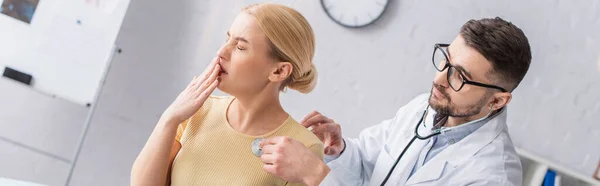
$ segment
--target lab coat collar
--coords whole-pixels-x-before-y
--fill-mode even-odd
[[[504,109],[480,128],[457,143],[448,147],[430,160],[430,161],[426,163],[409,178],[406,183],[408,185],[415,184],[440,178],[445,167],[450,166],[456,167],[468,160],[476,153],[494,140],[506,127],[506,120],[507,116],[506,111],[506,107]]]

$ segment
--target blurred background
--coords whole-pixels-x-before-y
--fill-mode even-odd
[[[172,1],[86,0],[40,1],[34,0],[0,0],[3,5],[0,17],[0,65],[6,77],[0,78],[0,185],[24,184],[89,186],[128,185],[131,166],[161,114],[191,79],[203,71],[225,40],[227,30],[240,10],[247,5],[267,1],[232,0]],[[375,2],[387,2],[385,11],[377,21],[365,27],[357,28],[344,27],[330,18],[318,0],[280,0],[275,2],[293,7],[307,18],[315,32],[317,47],[314,61],[319,72],[318,86],[311,94],[302,94],[291,90],[281,95],[284,107],[297,121],[313,110],[317,110],[341,123],[345,137],[356,137],[362,129],[393,117],[398,109],[419,94],[429,92],[434,75],[431,59],[434,43],[450,43],[456,36],[461,26],[470,19],[500,16],[523,29],[532,47],[533,60],[528,74],[513,94],[514,98],[508,108],[509,130],[524,165],[525,185],[540,185],[549,172],[557,174],[562,185],[600,185],[597,179],[600,162],[600,16],[600,2],[596,0],[521,0],[493,1],[371,0]],[[19,2],[28,4],[26,15],[19,15],[12,10]]]

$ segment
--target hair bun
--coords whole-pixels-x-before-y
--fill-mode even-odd
[[[292,75],[291,81],[288,86],[290,88],[305,94],[310,92],[315,88],[317,79],[317,72],[316,68],[313,63],[312,65],[311,63],[311,69],[303,74],[299,77],[293,77]]]

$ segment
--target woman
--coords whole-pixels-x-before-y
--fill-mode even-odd
[[[315,48],[313,31],[305,18],[296,11],[283,5],[269,4],[256,4],[245,8],[237,17],[227,33],[227,41],[218,52],[217,56],[201,76],[194,79],[163,114],[133,166],[131,180],[131,185],[293,185],[264,171],[261,159],[253,153],[251,146],[254,140],[276,136],[288,136],[299,141],[323,159],[323,144],[316,136],[293,119],[285,112],[280,103],[279,93],[287,87],[305,93],[310,92],[315,86],[317,73],[312,61]],[[210,95],[216,87],[234,97],[219,97]]]

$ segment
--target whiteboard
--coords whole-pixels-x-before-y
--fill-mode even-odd
[[[44,93],[84,105],[92,102],[112,54],[114,43],[126,12],[130,0],[39,0],[30,24],[0,13],[0,72],[7,66],[33,76],[32,88]],[[0,0],[0,4],[4,1],[10,0]]]

